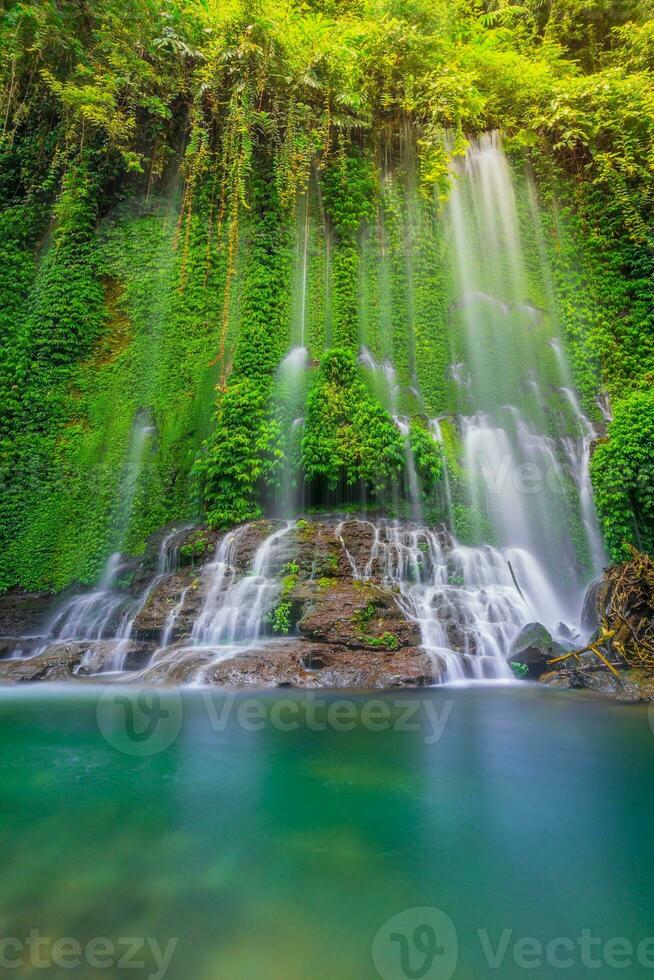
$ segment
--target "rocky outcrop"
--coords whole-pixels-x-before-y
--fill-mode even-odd
[[[654,670],[633,668],[619,672],[618,678],[606,669],[584,670],[573,668],[571,669],[547,673],[541,677],[541,682],[548,686],[562,690],[585,690],[621,702],[636,703],[654,702]]]
[[[524,626],[511,645],[508,660],[512,663],[524,664],[528,669],[528,678],[537,679],[543,672],[547,670],[549,661],[568,652],[572,647],[566,647],[555,641],[545,627],[535,621]]]
[[[193,567],[186,569],[182,569],[164,578],[151,592],[134,622],[134,632],[139,639],[158,644],[169,621],[171,614],[175,614],[171,637],[173,641],[190,637],[194,622],[200,611],[205,593],[198,568]]]
[[[283,641],[270,641],[246,652],[221,659],[218,652],[209,653],[182,647],[153,663],[140,677],[143,682],[185,683],[200,676],[203,683],[234,688],[260,687],[335,688],[372,688],[417,687],[432,683],[438,679],[439,666],[420,649],[408,648],[395,652],[353,650],[331,644],[306,642],[300,639],[291,639]]]
[[[419,686],[437,681],[444,665],[420,649],[420,629],[402,611],[397,590],[387,582],[382,553],[376,546],[376,528],[368,522],[349,519],[344,521],[300,521],[289,533],[279,537],[271,573],[279,583],[279,604],[284,605],[284,628],[288,626],[289,636],[275,636],[271,619],[260,641],[251,648],[202,648],[189,642],[213,579],[208,571],[222,535],[199,528],[182,531],[175,537],[176,568],[168,574],[157,574],[157,554],[165,535],[163,531],[153,539],[141,566],[133,574],[131,594],[138,607],[123,664],[134,679],[155,683],[184,683],[194,679],[210,684],[237,687],[356,687],[373,688]],[[82,678],[116,665],[115,642],[103,641],[79,643],[55,643],[33,659],[0,661],[0,683]],[[255,553],[264,540],[285,524],[262,519],[237,530],[232,560],[236,580],[251,573]],[[459,625],[453,621],[449,630],[453,649],[465,642]],[[443,618],[447,625],[448,608],[443,607]]]
[[[21,593],[13,591],[0,596],[0,617],[1,631],[4,636],[18,637],[20,636],[38,634],[42,629],[53,602],[53,597],[45,593]]]
[[[333,644],[355,649],[373,650],[377,649],[396,650],[400,648],[417,646],[420,642],[420,631],[416,624],[408,621],[399,609],[393,593],[388,589],[366,583],[338,580],[325,580],[322,584],[318,582],[305,583],[289,593],[289,598],[301,604],[304,613],[298,623],[298,629],[303,637],[313,642]]]
[[[111,669],[118,644],[113,640],[106,641],[62,642],[54,643],[41,653],[32,657],[0,661],[0,683],[23,683],[35,681],[54,681],[78,679],[96,674],[105,669]],[[154,650],[138,643],[131,642],[120,647],[121,656],[125,656],[125,670],[137,670],[144,666]]]

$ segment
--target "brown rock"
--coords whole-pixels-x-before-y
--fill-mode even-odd
[[[634,668],[621,671],[618,678],[606,669],[588,670],[581,670],[573,668],[544,674],[539,680],[548,686],[563,689],[585,690],[619,702],[630,703],[645,703],[654,701],[654,669]]]
[[[205,682],[214,685],[240,688],[246,687],[343,688],[385,688],[422,686],[433,683],[439,677],[440,665],[435,663],[421,649],[409,648],[391,654],[379,651],[356,651],[343,647],[295,641],[287,644],[274,644],[216,664],[205,671]]]
[[[366,583],[349,582],[335,579],[322,583],[318,582],[310,583],[311,594],[307,595],[307,582],[299,594],[305,596],[305,614],[298,624],[301,634],[309,640],[363,649],[376,649],[380,646],[379,639],[387,634],[395,640],[383,645],[388,649],[417,646],[420,641],[420,631],[416,624],[407,621],[399,608],[392,592],[388,589]]]
[[[40,633],[49,613],[55,602],[51,595],[44,593],[22,593],[13,591],[0,596],[0,637],[16,637]]]
[[[190,635],[195,620],[199,614],[204,596],[201,579],[195,569],[183,569],[176,573],[168,576],[152,591],[143,608],[134,621],[133,630],[139,638],[158,642],[166,625],[169,616],[184,596],[183,604],[176,617],[173,635],[174,640]]]
[[[30,658],[0,662],[0,683],[22,683],[38,681],[47,681],[70,680],[94,672],[98,672],[109,663],[116,649],[116,641],[103,641],[69,642],[63,641],[52,645],[39,655]],[[128,656],[134,656],[137,651],[136,645],[130,644],[127,651]],[[88,663],[88,669],[83,668],[82,663],[86,659]]]

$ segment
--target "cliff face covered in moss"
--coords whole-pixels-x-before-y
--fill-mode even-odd
[[[549,4],[371,0],[240,4],[197,0],[105,0],[95,3],[51,2],[6,4],[1,24],[0,250],[0,465],[0,587],[55,590],[98,580],[110,553],[140,555],[152,533],[169,524],[204,523],[220,531],[263,515],[288,518],[308,507],[379,509],[392,516],[445,523],[464,544],[502,543],[502,515],[481,492],[469,457],[476,433],[493,431],[506,403],[521,408],[510,437],[526,445],[525,431],[556,441],[556,505],[550,511],[586,581],[599,555],[588,526],[593,494],[608,552],[618,561],[627,543],[654,551],[652,162],[654,158],[654,35],[649,4],[558,1]],[[565,460],[581,418],[593,429],[593,459]],[[593,488],[572,478],[590,467]]]

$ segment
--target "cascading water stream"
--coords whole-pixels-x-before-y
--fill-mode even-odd
[[[280,422],[282,443],[286,463],[280,473],[279,487],[275,502],[275,517],[288,518],[298,510],[300,494],[298,484],[300,469],[300,453],[308,381],[309,359],[309,352],[305,346],[299,346],[291,349],[278,368],[275,381],[274,398],[277,416]]]
[[[408,418],[394,415],[394,420],[403,437],[405,458],[405,470],[407,486],[407,494],[409,499],[412,521],[421,522],[423,516],[418,477],[410,439],[410,423]]]
[[[124,624],[120,614],[128,601],[126,594],[117,588],[121,571],[124,566],[121,550],[131,515],[138,483],[138,479],[147,445],[154,429],[146,412],[140,412],[135,419],[130,436],[126,464],[117,496],[113,527],[113,539],[116,550],[108,557],[96,590],[75,595],[64,603],[56,612],[46,628],[42,642],[29,652],[33,655],[37,655],[54,642],[74,642],[97,641],[109,637],[118,639]]]
[[[561,619],[578,628],[583,595],[590,580],[601,572],[604,556],[592,500],[588,469],[592,429],[573,392],[565,356],[557,338],[552,339],[548,312],[529,299],[530,283],[522,243],[512,176],[497,134],[487,134],[472,142],[465,158],[454,166],[447,218],[451,232],[452,298],[450,309],[454,361],[450,370],[458,386],[464,462],[476,538],[483,540],[490,533],[503,551],[516,550],[530,559],[516,575],[524,594],[533,596],[540,619],[554,634]],[[572,436],[566,418],[556,419],[544,393],[548,384],[541,374],[549,346],[555,354],[556,366],[577,432]],[[550,278],[542,249],[540,275],[545,295],[551,297]],[[582,553],[574,544],[582,536]],[[532,576],[542,584],[533,589]]]
[[[347,556],[355,579],[366,580],[376,577],[397,590],[397,601],[405,616],[419,626],[424,650],[444,667],[442,681],[449,682],[468,680],[510,680],[513,675],[507,660],[511,641],[534,612],[518,592],[512,580],[506,556],[491,548],[467,548],[460,545],[443,529],[439,532],[423,527],[410,527],[394,524],[364,522],[373,529],[373,543],[365,564],[357,563],[348,550],[342,534],[343,524],[337,525],[335,532]],[[513,553],[511,557],[519,571],[525,571],[522,554]]]
[[[429,424],[430,430],[434,438],[441,447],[443,465],[442,469],[443,477],[444,512],[447,519],[447,526],[453,530],[455,526],[454,507],[451,483],[445,448],[445,443],[442,424],[442,419],[439,418],[429,419]]]
[[[110,662],[106,667],[119,671],[124,669],[126,657],[133,634],[136,619],[145,607],[150,597],[158,587],[177,567],[179,556],[180,541],[185,533],[193,526],[186,525],[181,528],[172,530],[163,539],[159,548],[156,573],[146,586],[140,596],[123,611],[120,624],[115,634],[117,645]],[[92,654],[84,663],[85,668],[92,665]],[[174,620],[171,624],[171,631],[174,624]]]
[[[279,597],[281,589],[281,570],[287,558],[283,540],[295,526],[295,521],[290,521],[264,539],[255,552],[249,574],[239,574],[237,567],[238,554],[245,528],[240,528],[226,534],[219,544],[214,561],[205,567],[202,577],[206,594],[201,611],[194,624],[189,642],[180,648],[165,649],[166,643],[153,655],[152,664],[161,665],[170,662],[181,663],[186,659],[198,664],[194,683],[202,683],[207,667],[261,645],[265,632],[266,619]]]
[[[273,397],[275,412],[281,428],[281,445],[286,463],[281,470],[274,508],[275,516],[284,519],[296,513],[301,504],[299,483],[301,479],[301,442],[309,374],[310,356],[306,341],[310,216],[309,194],[305,193],[299,202],[298,213],[301,217],[298,223],[297,235],[298,239],[295,266],[294,307],[291,333],[293,345],[280,364],[276,373]]]
[[[359,354],[359,362],[368,374],[371,386],[376,396],[391,415],[403,438],[404,443],[406,496],[409,502],[411,518],[418,523],[423,517],[419,482],[410,437],[410,421],[407,417],[398,414],[398,405],[401,391],[396,372],[390,360],[386,358],[382,363],[378,363],[366,347],[362,347]]]
[[[120,553],[114,553],[108,561],[98,588],[92,592],[74,596],[56,613],[38,647],[30,653],[36,656],[48,647],[58,643],[89,643],[89,650],[82,662],[83,669],[93,672],[96,665],[95,651],[92,645],[100,641],[113,641],[115,647],[109,660],[103,660],[99,666],[103,669],[122,670],[133,634],[135,621],[158,586],[177,567],[180,543],[185,533],[192,526],[186,525],[170,532],[163,538],[159,548],[155,574],[138,597],[133,599],[117,586],[124,563]]]

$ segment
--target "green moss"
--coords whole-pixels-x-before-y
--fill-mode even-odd
[[[191,535],[180,548],[180,557],[184,562],[191,563],[197,560],[205,557],[210,544],[209,539],[205,531],[198,531]]]
[[[261,513],[261,490],[264,483],[274,484],[276,469],[281,462],[273,452],[279,429],[271,411],[270,403],[274,373],[288,339],[290,292],[288,225],[281,215],[273,185],[266,183],[262,175],[255,184],[257,219],[253,220],[245,247],[248,257],[244,275],[241,324],[235,351],[232,371],[226,385],[219,390],[215,429],[196,464],[195,471],[210,527],[225,528],[259,517]]]
[[[368,603],[365,607],[358,611],[353,618],[353,622],[360,640],[366,645],[371,647],[393,651],[399,649],[400,645],[398,637],[394,634],[386,631],[379,636],[370,635],[369,629],[376,612],[376,608],[373,603]]]
[[[654,552],[654,410],[654,392],[651,388],[633,393],[614,404],[615,417],[608,430],[609,438],[597,447],[591,462],[591,474],[596,496],[598,510],[606,542],[614,560],[618,562],[629,556],[627,545],[635,544],[642,550]]]

